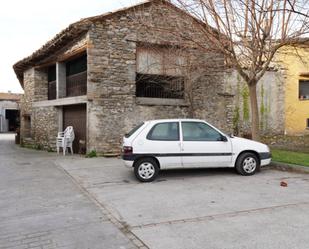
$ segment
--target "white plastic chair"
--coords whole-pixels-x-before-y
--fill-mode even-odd
[[[73,156],[73,142],[75,138],[75,136],[74,131],[72,126],[68,126],[63,132],[58,132],[58,135],[56,141],[57,150],[57,154],[59,154],[60,148],[61,146],[63,149],[63,155],[67,154],[66,153],[67,148],[70,148],[71,153]]]

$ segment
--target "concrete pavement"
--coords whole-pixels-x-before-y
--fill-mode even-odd
[[[36,248],[45,249],[60,248],[73,249],[98,248],[129,249],[137,248],[119,228],[109,220],[104,210],[96,203],[61,169],[54,164],[57,157],[54,153],[49,153],[20,148],[13,145],[13,134],[0,134],[0,248],[21,249],[32,249]]]
[[[88,159],[77,156],[60,156],[50,153],[19,148],[13,145],[12,136],[0,135],[0,248],[105,248],[200,249],[307,249],[309,242],[309,175],[271,170],[262,170],[259,174],[249,177],[239,176],[231,169],[179,170],[162,172],[157,181],[150,183],[139,183],[135,178],[132,170],[125,168],[120,159],[96,158]],[[288,187],[280,187],[281,180],[288,182]]]
[[[231,169],[180,170],[162,172],[157,181],[150,183],[140,183],[136,181],[132,170],[124,167],[119,159],[95,158],[91,159],[61,158],[56,161],[69,174],[92,196],[108,210],[116,220],[123,224],[150,248],[155,249],[275,249],[304,249],[308,248],[309,240],[309,175],[265,169],[258,174],[248,177],[238,175]],[[288,181],[288,187],[281,187],[279,183],[283,180]]]

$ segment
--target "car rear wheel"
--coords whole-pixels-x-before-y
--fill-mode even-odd
[[[236,163],[235,167],[237,172],[242,175],[247,176],[255,174],[260,168],[260,164],[258,159],[256,155],[248,152],[249,153],[244,153],[239,156],[236,162]]]
[[[152,158],[141,158],[143,159],[139,159],[134,165],[134,172],[137,179],[142,182],[150,182],[154,180],[157,176],[159,172],[159,167],[157,162]]]

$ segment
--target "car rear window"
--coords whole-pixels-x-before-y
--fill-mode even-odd
[[[179,123],[177,122],[167,122],[163,123],[159,123],[154,126],[150,131],[147,136],[147,139],[152,140],[171,141],[178,141],[179,139]]]
[[[132,135],[140,128],[144,125],[144,122],[143,122],[139,124],[132,129],[132,130],[125,134],[125,137],[128,138]]]

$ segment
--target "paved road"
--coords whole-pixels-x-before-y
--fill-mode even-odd
[[[87,248],[120,249],[133,248],[170,249],[307,249],[309,244],[309,174],[305,175],[271,170],[265,170],[252,177],[239,176],[231,170],[183,170],[163,172],[156,182],[146,184],[140,183],[135,180],[132,170],[124,167],[119,159],[94,158],[90,159],[66,156],[56,156],[55,154],[19,148],[13,145],[12,136],[0,135],[0,248],[78,248]],[[288,181],[288,188],[280,187],[280,180]]]
[[[239,176],[232,170],[183,170],[162,172],[158,180],[152,183],[140,183],[135,180],[132,170],[125,168],[120,160],[99,158],[89,159],[65,158],[61,157],[57,162],[82,187],[112,214],[111,215],[146,244],[150,249],[309,249],[309,174],[304,175],[272,170],[264,170],[255,176],[247,177]],[[288,181],[288,187],[280,187],[280,180]]]
[[[62,248],[72,249],[101,248],[126,249],[137,248],[129,239],[126,233],[121,232],[109,219],[104,209],[85,192],[61,169],[54,164],[57,158],[55,154],[19,148],[13,144],[13,134],[0,134],[0,248],[21,249],[39,248],[43,249]]]

